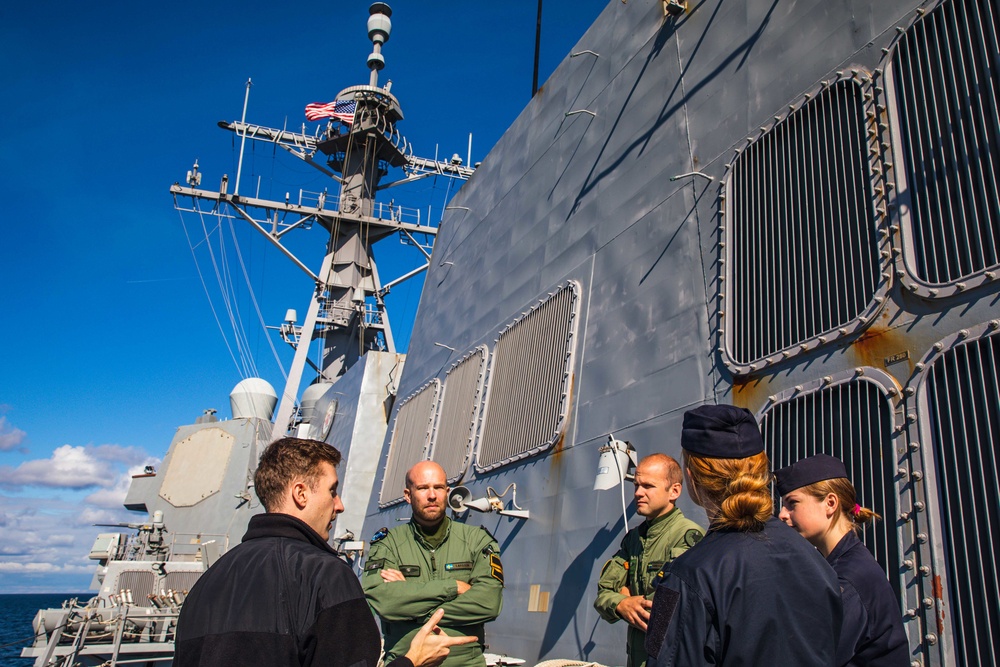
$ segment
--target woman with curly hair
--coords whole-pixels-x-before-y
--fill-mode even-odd
[[[899,603],[890,586],[885,573],[858,537],[863,526],[880,517],[875,512],[858,504],[856,491],[849,479],[843,461],[831,456],[819,454],[801,460],[776,472],[776,487],[783,500],[779,518],[802,535],[826,558],[840,578],[845,614],[838,654],[840,664],[856,667],[874,665],[892,667],[909,666],[909,649],[903,628]]]
[[[757,665],[834,666],[842,614],[840,593],[836,574],[817,551],[773,515],[770,465],[754,415],[745,409],[722,405],[705,405],[685,413],[681,441],[688,491],[693,501],[705,509],[710,523],[707,536],[669,565],[656,591],[645,643],[652,667],[683,665]]]

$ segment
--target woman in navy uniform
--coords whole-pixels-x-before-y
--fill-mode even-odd
[[[890,586],[885,573],[858,537],[863,525],[880,517],[872,511],[857,504],[855,488],[849,480],[843,462],[831,456],[820,454],[799,461],[776,472],[776,485],[783,502],[779,518],[800,533],[826,558],[840,578],[845,615],[838,655],[841,664],[859,667],[871,665],[898,667],[909,665],[909,649],[903,628],[899,603]]]
[[[770,465],[754,415],[745,409],[722,405],[706,405],[685,413],[681,441],[689,494],[707,513],[710,523],[706,537],[670,564],[656,590],[646,640],[650,667],[701,665],[752,666],[834,666],[843,610],[836,573],[816,550],[773,515]]]

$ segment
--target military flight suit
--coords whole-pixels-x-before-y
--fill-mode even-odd
[[[621,619],[615,608],[626,596],[620,592],[625,585],[633,595],[642,595],[651,600],[665,565],[694,545],[704,536],[704,529],[685,517],[679,508],[675,508],[665,515],[643,523],[626,534],[616,555],[603,566],[598,585],[598,593],[594,605],[602,618],[612,623]],[[646,633],[629,624],[627,634],[627,667],[645,667],[647,656],[644,644]]]
[[[418,524],[413,521],[385,532],[380,531],[373,540],[362,578],[362,585],[370,605],[381,619],[387,662],[406,653],[413,637],[421,626],[436,609],[443,608],[446,614],[439,626],[450,636],[478,636],[478,642],[452,647],[443,667],[480,667],[484,665],[484,624],[495,619],[500,614],[502,603],[503,575],[498,544],[485,528],[469,526],[446,519],[443,541],[434,548],[427,542]],[[379,571],[386,568],[400,570],[406,579],[402,582],[383,582]],[[457,580],[465,581],[472,587],[463,594],[458,594]]]

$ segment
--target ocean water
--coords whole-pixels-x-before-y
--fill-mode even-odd
[[[60,608],[63,601],[76,597],[83,601],[89,600],[93,593],[80,593],[76,594],[0,594],[0,667],[31,667],[32,661],[20,658],[21,649],[31,644],[34,633],[32,622],[38,610],[44,608]]]

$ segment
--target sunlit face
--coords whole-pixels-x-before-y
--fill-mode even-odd
[[[783,495],[779,518],[816,546],[821,544],[823,535],[827,533],[831,527],[837,506],[836,497],[833,493],[829,494],[823,499],[818,499],[814,496],[805,492],[800,488]]]
[[[682,486],[680,482],[671,484],[667,478],[667,469],[665,464],[657,461],[647,462],[643,461],[638,466],[634,477],[636,510],[639,515],[652,519],[665,515],[674,508],[675,502],[680,495]]]
[[[303,491],[306,499],[302,512],[302,519],[325,540],[329,539],[332,524],[338,514],[345,510],[338,491],[339,481],[334,467],[329,462],[321,462],[320,467],[321,473],[313,485],[306,485]]]
[[[404,490],[404,498],[411,506],[413,517],[418,524],[429,527],[435,526],[444,519],[447,503],[448,487],[444,470],[436,463],[425,461],[414,466],[407,475],[407,484]]]

